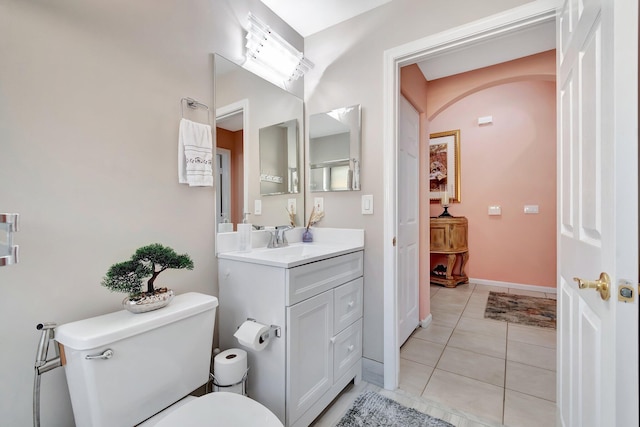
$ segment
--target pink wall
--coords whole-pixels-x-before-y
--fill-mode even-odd
[[[555,51],[549,51],[502,64],[428,82],[415,64],[401,68],[401,92],[421,114],[421,170],[427,170],[427,146],[430,133],[461,129],[461,186],[462,202],[449,208],[453,214],[466,216],[469,220],[470,259],[466,271],[470,278],[551,287],[555,287],[556,265],[555,209],[556,166]],[[420,184],[420,231],[421,247],[420,318],[425,319],[430,312],[429,271],[430,262],[428,216],[438,216],[443,209],[437,204],[429,202],[425,179]],[[538,204],[540,214],[526,216],[523,212],[524,204]],[[502,216],[487,216],[488,205],[501,205]],[[493,124],[478,127],[477,117],[493,115]]]
[[[469,223],[469,260],[466,273],[472,278],[550,287],[555,287],[556,267],[556,128],[555,83],[541,80],[508,83],[487,88],[467,96],[451,105],[431,120],[431,133],[457,129],[461,130],[461,203],[449,207],[454,216],[467,216]],[[540,214],[523,214],[524,204],[539,205]],[[500,205],[502,210],[502,216],[488,216],[487,211],[489,205]],[[476,119],[483,116],[493,116],[493,124],[479,126]],[[431,204],[431,215],[438,215],[442,209],[438,204]]]
[[[463,73],[449,77],[428,81],[429,93],[426,112],[429,121],[449,106],[473,92],[499,84],[515,81],[530,80],[543,80],[555,82],[556,67],[555,62],[555,49],[504,63]]]

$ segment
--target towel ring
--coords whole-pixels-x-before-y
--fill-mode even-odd
[[[181,117],[185,119],[184,112],[184,106],[186,102],[187,107],[192,109],[201,108],[205,109],[207,112],[207,116],[209,125],[211,124],[209,112],[209,107],[205,104],[199,102],[194,99],[188,97],[185,97],[181,98]]]

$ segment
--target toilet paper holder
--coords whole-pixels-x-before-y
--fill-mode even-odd
[[[261,335],[260,338],[260,343],[261,343],[267,340],[271,337],[274,336],[278,338],[282,337],[281,336],[281,327],[276,325],[270,325],[269,330]],[[248,318],[245,320],[249,321],[256,322],[258,321],[254,318]],[[239,326],[236,328],[238,329],[241,327]]]

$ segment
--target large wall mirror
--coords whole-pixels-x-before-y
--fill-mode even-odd
[[[303,133],[303,101],[294,95],[272,84],[216,53],[214,57],[216,122],[216,149],[218,173],[217,210],[217,223],[228,221],[234,225],[242,221],[243,212],[250,212],[249,220],[252,224],[264,226],[290,224],[287,209],[295,208],[296,225],[301,226],[304,222],[304,174],[300,173],[300,167],[303,163],[303,151],[300,147]]]
[[[311,115],[309,121],[309,144],[310,192],[360,190],[360,179],[361,129],[361,108],[359,104],[322,113]]]

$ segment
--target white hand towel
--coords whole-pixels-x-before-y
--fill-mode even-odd
[[[179,183],[185,183],[191,186],[213,186],[213,176],[212,161],[213,149],[211,129],[210,125],[203,124],[194,122],[183,118],[180,122],[179,132],[178,165]]]

